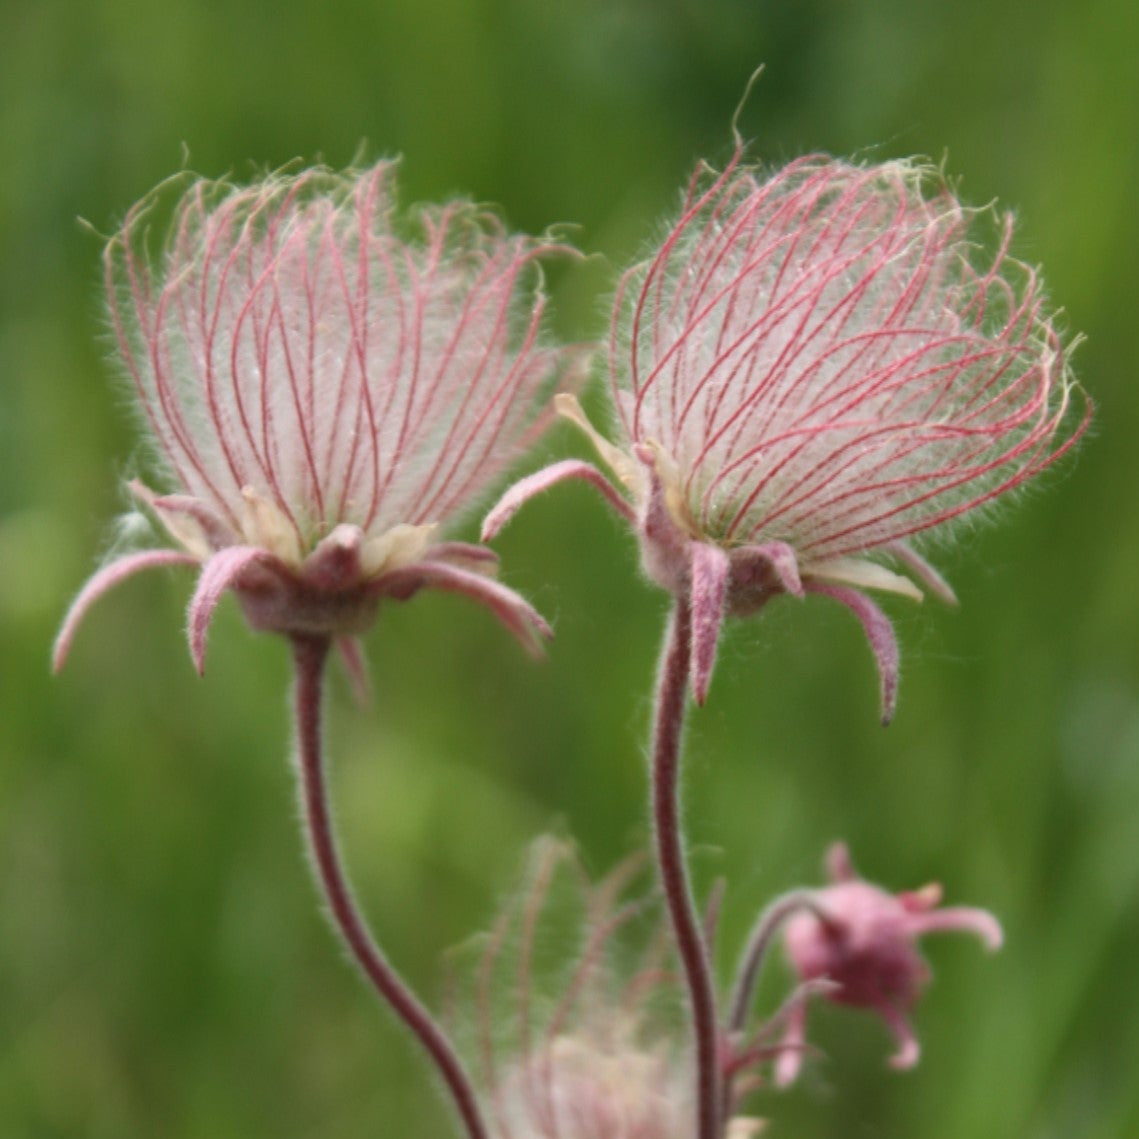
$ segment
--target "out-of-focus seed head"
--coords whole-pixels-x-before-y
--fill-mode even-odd
[[[645,863],[642,858],[629,859],[597,884],[591,884],[568,844],[548,838],[535,843],[525,886],[490,933],[475,970],[468,1002],[479,1033],[472,1050],[486,1089],[487,1116],[498,1139],[691,1139],[693,1111],[690,1045],[680,1011],[683,1001],[666,936],[654,920],[637,951],[629,955],[625,936],[646,917],[647,904],[622,898]],[[728,1123],[727,1139],[743,1139],[756,1133],[758,1122],[738,1115]]]

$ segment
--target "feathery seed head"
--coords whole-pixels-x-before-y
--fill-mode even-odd
[[[1010,256],[1011,218],[963,207],[936,172],[915,161],[861,166],[822,156],[805,157],[766,177],[744,164],[739,149],[724,172],[696,170],[678,219],[649,259],[624,274],[613,311],[608,367],[616,438],[606,439],[590,425],[572,396],[561,396],[560,410],[588,433],[617,485],[588,463],[567,460],[516,484],[487,516],[483,536],[494,534],[527,498],[565,477],[590,481],[638,530],[647,577],[692,604],[694,642],[693,691],[704,700],[723,615],[752,613],[778,594],[824,593],[851,609],[867,631],[882,677],[883,719],[893,712],[897,654],[888,620],[862,590],[885,590],[921,599],[914,577],[932,592],[952,601],[949,586],[906,541],[984,507],[1043,469],[1074,444],[1088,419],[1069,425],[1074,384],[1036,272]],[[988,229],[996,247],[986,252],[979,234]]]
[[[549,395],[578,352],[542,344],[539,258],[565,247],[507,232],[495,217],[463,201],[419,209],[404,222],[395,215],[392,162],[368,169],[340,174],[321,169],[273,175],[246,187],[185,177],[173,179],[133,209],[107,248],[105,261],[111,316],[123,360],[172,493],[159,494],[136,482],[132,492],[164,525],[178,547],[164,559],[204,564],[191,615],[191,640],[199,664],[209,615],[224,589],[233,588],[254,626],[291,633],[355,634],[369,623],[379,596],[405,597],[429,584],[481,599],[528,643],[547,630],[522,600],[488,580],[496,559],[484,548],[439,541],[437,532],[458,520],[550,421]],[[57,643],[58,663],[87,604],[122,576],[164,561],[153,551],[105,568],[79,596]],[[169,236],[159,245],[152,229],[170,206]]]
[[[272,176],[248,187],[179,178],[133,209],[106,251],[106,270],[112,317],[124,360],[164,464],[181,492],[198,500],[238,537],[254,544],[265,542],[287,562],[302,559],[338,524],[353,524],[371,541],[398,525],[423,526],[454,521],[519,452],[548,398],[560,354],[537,343],[543,300],[536,290],[536,260],[554,247],[504,231],[498,219],[463,202],[421,210],[402,226],[395,215],[393,163],[383,162],[366,171],[342,174],[317,169]],[[155,254],[150,219],[177,192],[169,238]]]
[[[615,311],[610,366],[612,394],[626,448],[650,445],[679,527],[692,537],[728,548],[775,540],[793,547],[802,567],[875,549],[958,516],[1022,481],[1053,459],[1072,388],[1060,339],[1050,321],[1036,273],[1008,256],[1011,218],[996,219],[997,252],[982,253],[971,235],[990,211],[968,211],[930,169],[908,161],[865,167],[816,156],[798,160],[763,181],[751,168],[730,167],[704,188],[694,179],[678,223],[652,258],[626,275]]]

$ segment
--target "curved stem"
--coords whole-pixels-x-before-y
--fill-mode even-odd
[[[680,751],[691,655],[691,611],[687,598],[678,597],[667,631],[656,691],[652,753],[652,805],[656,854],[663,889],[690,998],[697,1064],[697,1139],[719,1139],[721,1131],[721,1103],[716,1002],[708,951],[694,903],[684,854],[680,817],[679,786]]]
[[[329,807],[321,744],[321,697],[323,669],[330,648],[327,636],[296,636],[292,639],[296,672],[295,708],[305,827],[320,886],[341,937],[376,991],[421,1043],[447,1086],[470,1139],[490,1139],[479,1110],[473,1087],[448,1039],[428,1012],[395,971],[369,933],[353,899],[351,889],[338,854]]]
[[[733,1039],[744,1031],[761,969],[773,940],[786,921],[799,912],[809,909],[823,922],[829,920],[818,904],[815,891],[800,889],[785,893],[772,901],[760,914],[752,928],[738,963],[729,998],[727,1028]],[[765,1035],[780,1024],[801,1016],[812,981],[798,987],[762,1028],[760,1035]],[[733,1099],[736,1076],[749,1062],[748,1052],[735,1054],[732,1070],[725,1080],[723,1093],[726,1112]],[[753,1046],[751,1054],[757,1057],[763,1054]]]
[[[739,1032],[744,1029],[761,968],[772,940],[786,920],[801,910],[811,910],[821,918],[825,917],[819,909],[814,890],[795,890],[776,898],[761,912],[750,933],[735,976],[729,1002],[728,1028],[730,1032]]]

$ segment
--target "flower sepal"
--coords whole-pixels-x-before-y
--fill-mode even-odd
[[[77,629],[93,602],[125,579],[147,569],[173,565],[198,565],[202,569],[188,609],[188,641],[197,672],[204,672],[207,633],[218,603],[227,591],[233,591],[249,625],[255,630],[294,636],[328,636],[347,648],[349,669],[360,692],[364,691],[363,670],[353,649],[354,639],[372,626],[381,599],[408,600],[425,587],[462,594],[487,607],[533,656],[542,656],[544,641],[553,635],[549,624],[521,596],[496,581],[498,556],[485,546],[456,541],[430,542],[436,526],[399,524],[370,539],[355,524],[339,524],[302,559],[281,557],[279,542],[274,548],[240,541],[211,508],[186,495],[161,495],[134,481],[130,491],[153,512],[181,548],[138,551],[113,561],[92,577],[70,607],[53,649],[53,669],[61,669]],[[262,502],[251,492],[248,501]]]
[[[339,639],[356,637],[372,625],[381,598],[406,601],[426,587],[462,594],[486,606],[532,655],[541,655],[543,640],[552,636],[552,630],[538,612],[513,591],[494,580],[498,558],[486,548],[459,542],[428,544],[434,526],[399,525],[376,538],[366,540],[360,528],[342,523],[321,541],[296,571],[273,553],[256,547],[240,546],[221,551],[207,562],[190,607],[191,650],[197,667],[202,670],[206,629],[223,591],[232,588],[252,629],[294,636],[326,636]]]

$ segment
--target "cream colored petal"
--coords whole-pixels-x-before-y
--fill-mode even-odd
[[[658,440],[648,439],[645,445],[652,454],[653,465],[664,491],[665,504],[672,518],[681,531],[698,540],[702,540],[700,529],[690,511],[683,491],[682,478],[678,464]]]
[[[300,538],[293,524],[275,503],[261,495],[253,487],[247,486],[241,489],[244,505],[242,521],[242,534],[249,545],[259,547],[272,553],[287,565],[295,568],[301,564],[303,557]]]
[[[638,464],[628,455],[615,446],[599,433],[586,416],[577,398],[569,393],[562,392],[554,396],[554,404],[559,415],[571,422],[587,435],[601,459],[613,472],[621,483],[639,498],[644,490],[644,476]]]
[[[160,521],[172,538],[188,552],[204,562],[214,551],[201,524],[191,514],[165,510],[155,502],[159,496],[144,484],[133,479],[128,485],[129,490],[140,501],[145,504]]]
[[[189,515],[174,513],[155,506],[154,511],[172,537],[190,553],[204,562],[214,552],[200,524]]]
[[[361,554],[361,566],[365,577],[371,577],[412,563],[420,559],[430,543],[431,537],[437,527],[436,523],[416,525],[402,523],[394,526],[380,534],[365,541]]]
[[[860,558],[836,558],[802,567],[803,576],[851,586],[861,589],[869,589],[899,594],[919,602],[923,600],[923,594],[910,579],[895,573],[876,563]]]

